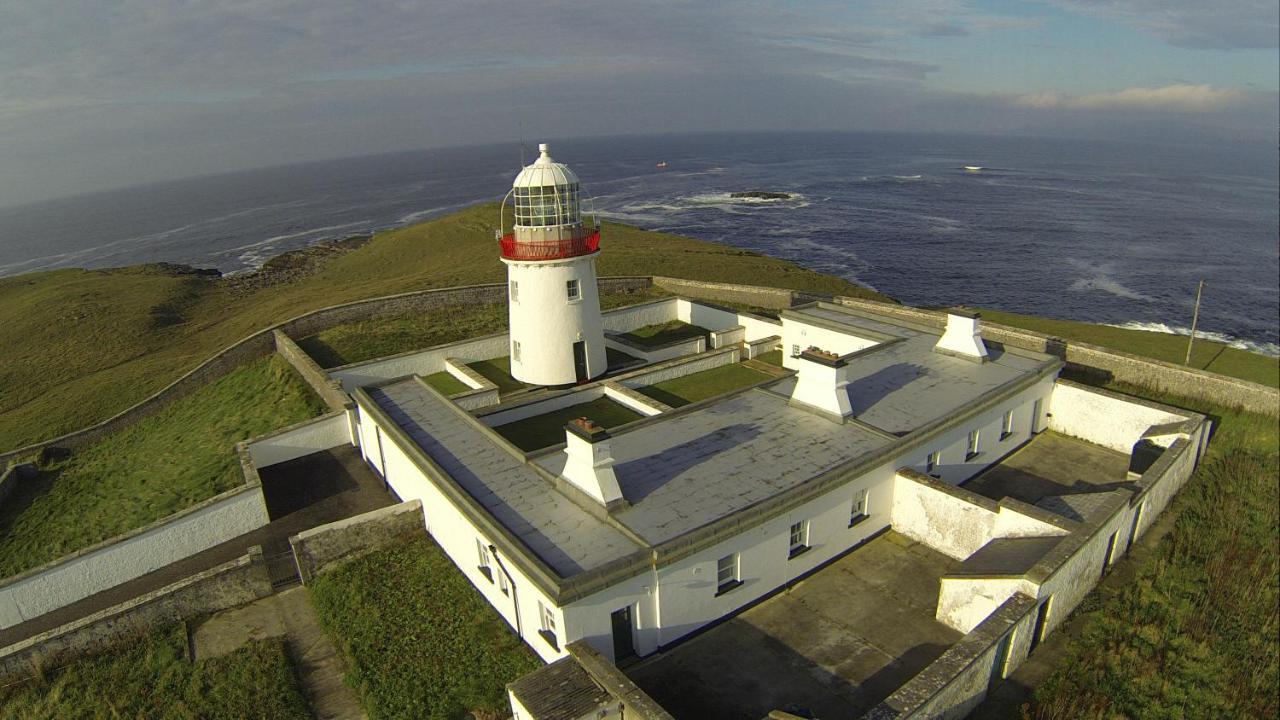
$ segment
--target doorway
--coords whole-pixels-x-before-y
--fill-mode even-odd
[[[1047,621],[1049,617],[1053,598],[1051,596],[1041,603],[1038,609],[1034,627],[1030,641],[1030,645],[1029,652],[1034,650],[1040,643],[1043,639],[1046,631]]]
[[[1038,434],[1043,430],[1042,417],[1042,399],[1036,399],[1033,404],[1032,413],[1032,417],[1031,430],[1033,434]]]
[[[614,660],[615,664],[622,660],[636,656],[633,635],[632,607],[628,606],[611,613],[611,618],[614,652]]]
[[[1118,530],[1110,536],[1106,550],[1103,559],[1101,572],[1101,576],[1105,578],[1109,571],[1114,559],[1114,555],[1118,537]]]
[[[1126,545],[1126,554],[1130,551],[1137,536],[1141,519],[1145,503],[1138,506],[1134,514],[1129,534]]]
[[[573,344],[573,351],[576,379],[578,383],[586,382],[589,379],[588,372],[584,341],[578,341]]]
[[[997,648],[988,682],[988,696],[996,685],[1005,678],[1009,658],[1013,642],[1016,635],[1016,629],[1002,638]]]

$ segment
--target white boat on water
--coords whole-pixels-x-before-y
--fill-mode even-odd
[[[984,169],[982,166],[977,166],[967,165],[962,168],[968,172],[978,172]]]

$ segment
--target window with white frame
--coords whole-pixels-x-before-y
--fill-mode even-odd
[[[741,585],[738,553],[733,553],[719,559],[717,563],[717,595],[725,593]]]
[[[980,431],[976,429],[968,432],[966,451],[966,460],[971,460],[979,454],[979,439]]]
[[[493,583],[493,577],[490,565],[490,554],[487,546],[481,539],[477,538],[476,543],[478,558],[478,568],[483,575]]]
[[[803,553],[809,549],[808,537],[809,525],[807,519],[791,524],[789,532],[789,559],[797,556]]]
[[[498,575],[499,587],[500,591],[505,595],[510,596],[510,586],[505,573],[499,573]]]
[[[861,490],[856,491],[852,501],[850,515],[849,527],[856,525],[869,517],[868,501],[869,497],[869,492],[866,488]]]
[[[926,474],[934,476],[936,471],[941,464],[940,451],[933,451],[928,454],[926,462]]]
[[[792,344],[791,349],[791,357],[795,358],[800,356],[801,352],[800,345],[798,344]]]
[[[521,362],[521,345],[519,341],[513,341],[511,354],[513,362]]]
[[[556,619],[552,608],[546,605],[539,599],[538,604],[539,608],[540,628],[539,634],[550,644],[554,647],[558,649],[558,644],[556,632]]]
[[[1007,438],[1013,434],[1013,428],[1014,424],[1013,415],[1013,410],[1008,410],[1003,414],[1000,439],[1002,440]]]
[[[580,283],[578,279],[567,280],[566,283],[567,299],[570,301],[575,301],[580,299]]]
[[[519,302],[519,290],[518,281],[512,280],[509,283],[509,298],[511,302]]]

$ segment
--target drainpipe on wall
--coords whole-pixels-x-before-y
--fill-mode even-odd
[[[518,637],[523,640],[522,625],[519,610],[516,586],[512,575],[508,572],[500,558],[495,545],[491,544],[488,547],[491,555],[506,578],[511,591],[517,632]]]

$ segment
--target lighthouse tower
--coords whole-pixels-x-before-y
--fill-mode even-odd
[[[595,266],[600,240],[598,228],[585,228],[581,218],[579,177],[566,166],[551,159],[546,143],[539,145],[540,157],[517,175],[508,198],[514,200],[514,225],[512,233],[500,236],[502,261],[508,266],[511,376],[520,381],[536,385],[563,385],[587,381],[603,374],[607,367]]]

